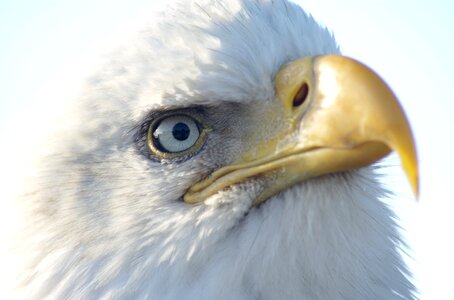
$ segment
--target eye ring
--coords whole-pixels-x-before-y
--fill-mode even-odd
[[[169,112],[161,115],[152,121],[149,126],[147,136],[147,145],[151,152],[160,159],[173,159],[191,156],[199,152],[204,144],[208,133],[209,129],[201,124],[203,124],[201,118],[197,114],[189,112]],[[168,150],[164,147],[155,133],[156,129],[158,129],[163,122],[170,119],[178,119],[179,116],[183,120],[189,120],[193,122],[193,126],[188,126],[193,129],[196,128],[198,132],[198,136],[193,144],[186,148],[180,151],[175,151],[173,152]],[[176,125],[182,124],[180,122]],[[182,139],[176,138],[180,141]]]

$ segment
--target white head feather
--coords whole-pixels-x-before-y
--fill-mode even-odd
[[[111,61],[92,77],[70,116],[77,125],[54,136],[58,143],[50,145],[53,153],[42,158],[39,174],[28,181],[27,191],[16,201],[22,201],[24,221],[15,251],[20,256],[18,296],[39,299],[46,297],[58,298],[244,299],[413,299],[413,287],[407,279],[408,272],[398,253],[400,240],[392,212],[379,199],[387,194],[379,185],[371,167],[355,171],[307,181],[282,192],[258,207],[251,206],[265,179],[256,178],[236,185],[213,196],[202,204],[191,206],[181,200],[182,195],[193,184],[217,168],[232,162],[242,148],[240,135],[247,122],[249,111],[274,98],[273,77],[284,63],[303,56],[339,52],[334,37],[296,5],[283,0],[247,0],[211,1],[197,0],[179,4],[167,10],[155,23],[139,33],[133,41],[116,52]],[[146,129],[155,111],[180,107],[202,107],[214,127],[202,151],[186,160],[161,162],[154,160],[144,142]]]

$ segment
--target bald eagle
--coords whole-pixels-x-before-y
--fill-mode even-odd
[[[49,136],[48,155],[41,157],[35,176],[27,179],[22,194],[15,199],[22,208],[21,228],[10,245],[21,263],[15,267],[13,295],[19,298],[88,299],[412,299],[416,296],[409,272],[398,251],[402,242],[393,212],[382,201],[388,194],[378,181],[373,165],[393,150],[397,153],[410,183],[417,193],[417,171],[415,147],[408,121],[393,93],[375,73],[363,64],[341,55],[334,37],[298,6],[285,0],[194,0],[174,4],[111,56],[111,60],[88,80],[87,86],[73,105],[67,120],[76,124]]]

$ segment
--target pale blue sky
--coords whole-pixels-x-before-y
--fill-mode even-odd
[[[416,136],[421,168],[421,197],[419,203],[412,202],[408,187],[400,174],[395,174],[396,185],[404,199],[397,207],[408,230],[407,237],[414,251],[415,262],[410,262],[422,293],[422,299],[441,299],[453,294],[450,286],[454,264],[453,254],[454,208],[454,193],[449,185],[454,167],[454,94],[452,86],[454,79],[454,1],[445,0],[427,1],[410,1],[300,0],[296,0],[334,33],[344,53],[363,61],[377,71],[393,88],[406,110]],[[73,88],[71,80],[78,79],[83,66],[96,59],[97,49],[105,47],[108,41],[126,32],[131,19],[141,19],[159,2],[150,0],[121,1],[117,0],[40,0],[0,0],[0,137],[13,130],[16,122],[25,122],[24,115],[40,105],[45,98],[54,96],[57,90]],[[9,140],[2,139],[3,146]]]

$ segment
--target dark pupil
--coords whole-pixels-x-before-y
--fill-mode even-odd
[[[189,136],[190,134],[190,130],[188,126],[186,124],[182,123],[178,123],[173,127],[172,132],[174,138],[180,141],[186,140]]]

